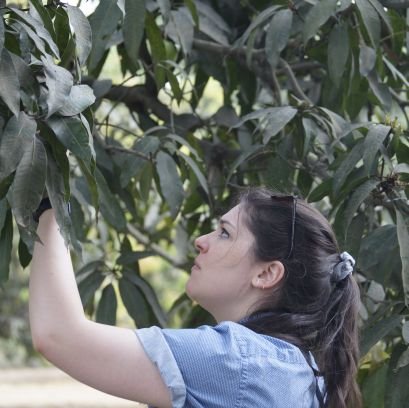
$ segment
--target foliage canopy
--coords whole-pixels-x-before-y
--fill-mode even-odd
[[[87,311],[101,322],[115,324],[118,293],[137,326],[166,325],[171,315],[179,314],[186,325],[203,323],[209,317],[182,294],[170,311],[164,311],[153,288],[139,270],[139,260],[155,253],[172,265],[187,270],[193,253],[192,238],[208,230],[215,214],[227,205],[232,194],[244,186],[261,184],[301,195],[318,206],[332,222],[341,246],[357,258],[357,275],[362,291],[362,364],[359,378],[368,407],[403,407],[409,399],[407,380],[409,373],[409,208],[407,199],[409,178],[408,101],[409,1],[399,0],[349,0],[241,1],[99,0],[93,13],[86,18],[80,8],[52,0],[32,0],[21,9],[9,5],[0,1],[0,242],[0,281],[8,280],[13,238],[18,239],[18,257],[23,268],[29,264],[36,225],[31,215],[47,190],[65,238],[79,255],[82,244],[91,243],[96,248],[91,258],[88,254],[77,274],[81,296]],[[222,102],[215,113],[206,108],[209,85],[219,83]],[[109,63],[118,66],[123,79],[115,84],[104,73]],[[69,200],[73,211],[70,218],[66,207]]]

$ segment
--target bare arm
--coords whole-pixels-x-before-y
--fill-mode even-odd
[[[41,216],[38,230],[38,234],[44,245],[35,243],[30,279],[30,323],[34,346],[52,363],[83,383],[108,393],[135,401],[147,403],[159,407],[171,407],[170,393],[159,374],[158,370],[147,357],[141,344],[132,330],[117,328],[89,321],[84,314],[73,271],[70,255],[59,232],[53,210],[48,210]]]

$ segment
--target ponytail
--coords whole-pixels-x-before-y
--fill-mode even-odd
[[[333,408],[361,407],[360,392],[355,380],[359,355],[357,317],[359,306],[359,288],[351,275],[336,284],[325,308],[325,325],[318,333],[316,355],[325,380],[327,394],[326,407]]]

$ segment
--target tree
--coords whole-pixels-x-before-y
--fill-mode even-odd
[[[315,203],[332,221],[341,246],[355,255],[362,294],[362,363],[359,377],[367,407],[403,407],[409,398],[405,382],[409,374],[409,212],[408,199],[409,162],[408,121],[409,34],[406,19],[409,2],[402,0],[238,1],[99,0],[93,13],[87,19],[79,8],[53,0],[31,0],[25,8],[7,7],[2,0],[0,27],[0,280],[8,279],[13,236],[18,228],[20,265],[28,266],[36,226],[30,215],[47,191],[66,239],[80,255],[81,245],[93,240],[95,254],[78,272],[79,287],[86,311],[101,321],[114,324],[118,292],[136,325],[167,324],[170,313],[180,313],[186,324],[199,324],[209,317],[182,294],[169,312],[163,310],[152,287],[139,270],[139,260],[155,253],[173,266],[188,270],[192,254],[192,238],[209,229],[213,215],[228,203],[233,193],[244,186],[262,184],[298,194]],[[220,83],[223,101],[216,114],[203,114],[207,86],[212,80]],[[124,80],[116,85],[102,73],[107,62],[119,65]],[[66,207],[70,201],[71,218]]]

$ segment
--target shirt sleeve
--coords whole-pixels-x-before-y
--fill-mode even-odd
[[[222,324],[216,327],[204,326],[194,329],[162,329],[155,327],[136,330],[137,335],[151,361],[157,366],[164,381],[171,392],[173,408],[181,408],[187,406],[201,406],[205,407],[220,406],[221,396],[223,401],[223,406],[234,406],[241,384],[242,363],[240,345],[236,340],[233,333],[228,324]]]

